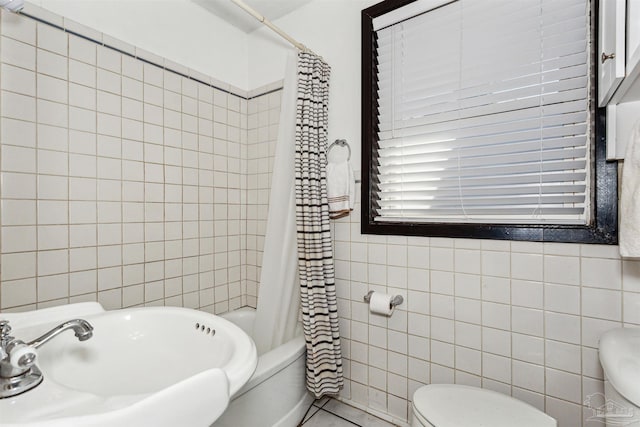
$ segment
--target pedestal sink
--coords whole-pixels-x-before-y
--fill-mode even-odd
[[[18,314],[0,314],[0,318],[10,321],[15,336],[25,340],[32,339],[61,321],[81,317],[92,324],[95,332],[90,340],[80,342],[71,334],[62,334],[40,348],[37,364],[45,377],[41,385],[20,395],[0,400],[0,426],[39,426],[46,427],[135,425],[140,426],[208,426],[223,413],[230,399],[251,377],[257,362],[256,348],[252,341],[240,328],[217,316],[190,309],[162,307],[126,309],[106,312],[98,303],[82,303]]]

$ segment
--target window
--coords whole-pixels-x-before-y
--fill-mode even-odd
[[[469,1],[420,0],[416,1],[384,1],[362,12],[363,74],[363,173],[362,228],[365,233],[513,239],[523,240],[615,243],[617,239],[617,164],[605,161],[604,113],[594,110],[590,19],[592,15],[588,0],[493,0],[489,2]]]

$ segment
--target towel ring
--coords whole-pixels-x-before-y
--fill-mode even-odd
[[[348,159],[347,159],[349,162],[351,155],[351,150],[350,146],[346,140],[347,139],[337,139],[331,144],[330,145],[327,150],[327,155],[334,146],[346,147],[348,150]]]

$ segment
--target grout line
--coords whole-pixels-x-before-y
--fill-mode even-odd
[[[318,408],[322,409],[333,399],[330,397],[326,398],[328,399]]]
[[[349,423],[359,427],[363,427],[359,424],[355,423],[355,422],[348,419],[343,416],[337,414],[328,410],[321,408],[310,418],[310,419],[317,415],[318,413],[322,411],[328,413],[337,417]]]
[[[304,414],[297,426],[299,427],[306,423],[309,419],[310,419],[322,408],[318,408],[315,404],[315,400],[314,400]],[[305,420],[305,419],[313,407],[315,407],[318,409],[309,417],[310,418]]]

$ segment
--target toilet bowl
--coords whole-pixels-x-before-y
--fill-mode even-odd
[[[418,388],[413,396],[413,414],[411,427],[557,427],[556,420],[528,404],[511,397],[489,390],[460,385],[444,384],[433,384]]]

